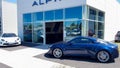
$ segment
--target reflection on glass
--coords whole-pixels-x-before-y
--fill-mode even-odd
[[[97,37],[103,39],[104,35],[104,23],[100,22],[90,21],[88,23],[89,30],[88,28],[88,36],[95,37]]]
[[[67,8],[65,10],[65,18],[68,19],[72,18],[75,19],[82,19],[82,6],[78,6],[80,7]]]
[[[95,30],[96,32],[96,22],[92,21],[89,21],[88,26],[89,27],[88,32],[88,36],[92,36],[96,35]]]
[[[38,22],[39,23],[34,23],[34,27],[33,30],[34,28],[33,33],[33,42],[39,43],[43,43],[44,36],[43,35],[43,26],[41,22],[40,23]]]
[[[80,36],[82,31],[82,22],[80,21],[66,21],[65,24],[65,32],[64,32],[66,36],[65,39],[67,41],[75,37],[76,36]]]
[[[34,17],[35,21],[42,21],[43,19],[43,12],[38,12],[34,13],[34,15],[35,19]]]
[[[98,22],[98,38],[101,38],[102,39],[104,35],[104,23],[100,22]]]
[[[23,14],[23,21],[26,22],[31,22],[32,21],[31,16],[31,14]]]
[[[98,31],[98,38],[99,38],[103,39],[104,33],[103,31]]]
[[[58,19],[63,19],[63,9],[59,9],[61,10],[55,10],[55,17],[56,21]]]
[[[24,23],[24,41],[27,42],[32,42],[32,24],[30,23]]]
[[[96,20],[96,10],[90,8],[89,11],[89,19]]]
[[[104,13],[102,12],[98,12],[98,20],[100,21],[104,21]]]
[[[46,11],[45,14],[45,20],[54,20],[54,11]]]

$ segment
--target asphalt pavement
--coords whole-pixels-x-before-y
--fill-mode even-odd
[[[39,54],[41,55],[34,56],[34,57],[45,60],[58,63],[70,66],[77,68],[120,68],[120,58],[118,58],[111,62],[105,63],[101,63],[97,61],[96,60],[89,57],[75,57],[67,56],[60,59],[57,59],[49,55],[45,54]]]

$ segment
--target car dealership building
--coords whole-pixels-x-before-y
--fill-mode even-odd
[[[17,19],[17,5],[13,3],[8,2],[4,0],[0,0],[0,34],[3,33],[11,33],[9,32],[18,34],[18,30]]]
[[[23,41],[28,42],[40,43],[49,44],[61,41],[67,41],[77,36],[93,36],[99,38],[104,39],[108,41],[113,41],[116,33],[118,32],[116,31],[120,31],[120,4],[115,0],[17,0],[18,6],[18,34],[21,38]]]

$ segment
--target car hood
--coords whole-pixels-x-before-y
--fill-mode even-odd
[[[109,42],[103,44],[105,45],[112,48],[118,48],[118,46],[116,44]]]
[[[111,45],[109,46],[113,48],[118,48],[118,45],[113,43],[107,43]]]
[[[59,42],[55,43],[49,46],[52,47],[58,47],[62,46],[66,44],[66,42]]]

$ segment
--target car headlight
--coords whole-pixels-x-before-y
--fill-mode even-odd
[[[3,39],[1,39],[1,41],[6,41]]]
[[[18,37],[17,40],[20,40]]]
[[[50,48],[54,45],[50,45],[48,47]]]

